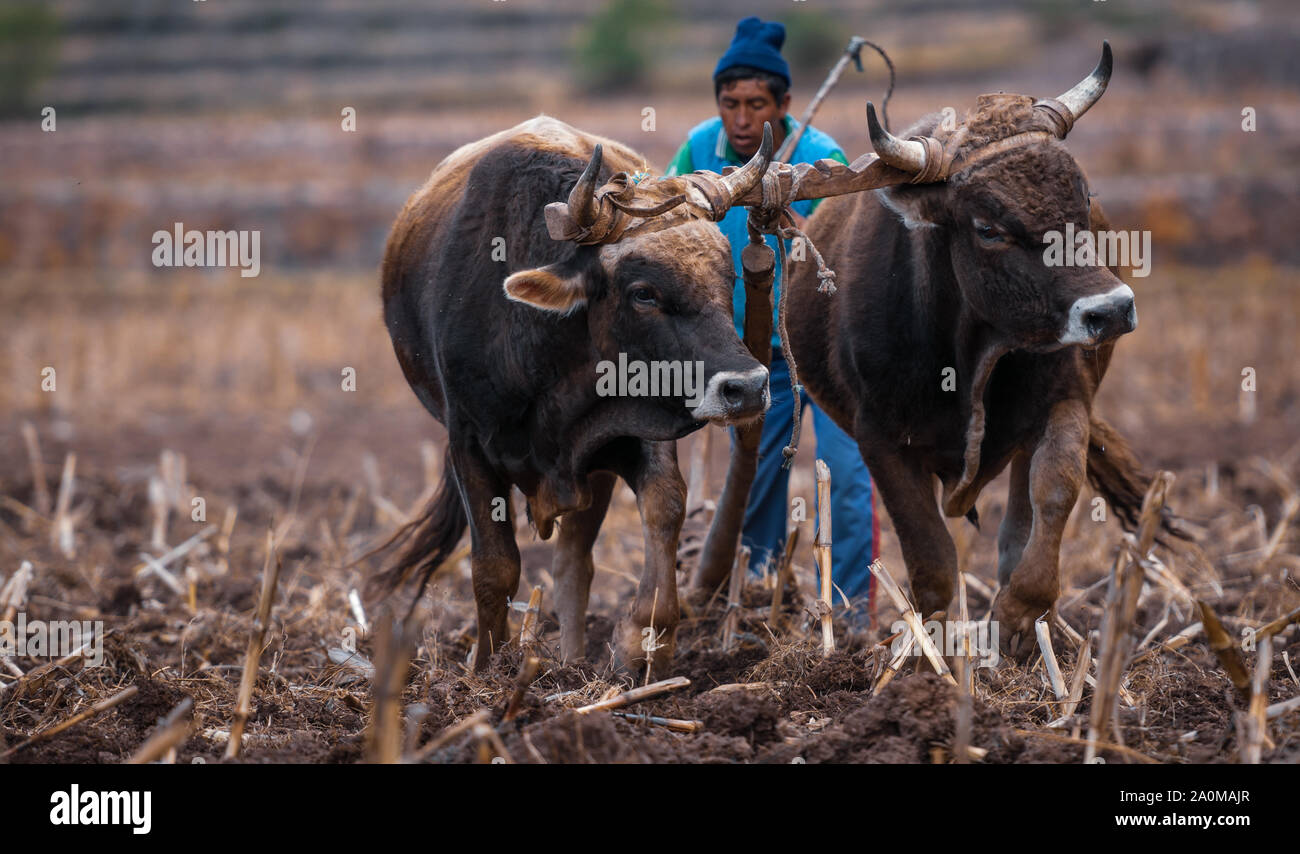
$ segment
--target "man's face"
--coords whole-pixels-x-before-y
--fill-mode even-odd
[[[729,141],[736,152],[744,158],[752,157],[761,145],[764,122],[771,122],[774,134],[774,143],[779,146],[784,135],[784,128],[780,121],[785,117],[792,95],[787,91],[779,103],[775,101],[766,84],[755,79],[743,79],[724,85],[718,96],[718,107]]]

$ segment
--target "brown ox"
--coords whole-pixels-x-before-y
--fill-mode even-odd
[[[391,232],[382,269],[384,315],[402,371],[421,402],[448,430],[448,445],[441,488],[423,513],[389,540],[406,546],[396,563],[373,582],[371,595],[390,592],[409,576],[418,576],[420,591],[469,527],[473,585],[478,615],[477,669],[508,639],[507,602],[517,589],[521,568],[510,495],[515,486],[526,496],[529,517],[544,540],[561,519],[553,567],[563,656],[582,657],[589,586],[594,572],[591,550],[619,475],[636,493],[645,539],[645,568],[637,594],[615,635],[616,651],[626,666],[644,661],[643,630],[651,626],[660,634],[655,667],[667,665],[679,616],[674,560],[686,497],[673,441],[708,422],[733,423],[760,415],[768,405],[767,372],[742,346],[731,322],[731,251],[716,224],[700,218],[702,203],[721,211],[760,180],[771,154],[771,135],[749,166],[707,184],[709,198],[688,205],[680,194],[664,197],[657,182],[632,179],[645,159],[616,142],[600,139],[543,116],[458,150],[445,159],[407,203]],[[640,364],[703,365],[700,386],[688,401],[684,383],[651,396],[607,396],[599,386],[600,363],[622,364],[620,358]]]
[[[1062,529],[1087,476],[1124,523],[1134,523],[1144,490],[1143,475],[1123,439],[1092,412],[1092,402],[1119,336],[1136,328],[1133,292],[1104,266],[1047,267],[1043,258],[1046,232],[1106,228],[1100,208],[1091,201],[1085,174],[1060,142],[1073,124],[1103,94],[1112,66],[1107,45],[1094,73],[1060,98],[1038,102],[1021,95],[982,95],[961,126],[945,133],[937,114],[923,119],[900,140],[881,128],[867,105],[873,147],[885,163],[915,176],[915,183],[830,199],[819,207],[806,231],[844,284],[833,298],[818,292],[813,264],[795,266],[788,333],[801,378],[817,403],[857,440],[897,531],[917,604],[924,614],[947,610],[954,591],[958,559],[942,515],[970,517],[981,489],[1009,464],[1011,471],[1007,510],[998,535],[1000,592],[994,609],[1004,649],[1015,654],[1019,635],[1033,638],[1032,622],[1055,606]],[[943,383],[955,369],[956,390]],[[942,483],[942,498],[936,503],[935,477]]]

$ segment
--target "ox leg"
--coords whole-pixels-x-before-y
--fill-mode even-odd
[[[999,528],[997,543],[999,556],[998,569],[998,581],[1001,588],[1009,586],[1013,570],[1019,565],[1033,523],[1033,510],[1029,493],[1029,478],[1030,460],[1028,454],[1020,454],[1013,459],[1010,470],[1010,480],[1008,488],[1006,512]]]
[[[923,619],[938,611],[946,612],[954,594],[957,566],[956,550],[937,503],[933,478],[927,471],[894,453],[875,454],[864,441],[860,447],[898,535],[915,601]]]
[[[667,673],[675,649],[675,632],[680,616],[677,592],[676,561],[677,544],[685,513],[686,485],[678,468],[675,442],[641,442],[642,456],[627,480],[635,491],[643,526],[645,565],[635,600],[616,628],[614,648],[620,666],[637,673],[644,671],[647,655],[641,643],[650,634],[644,630],[652,626],[660,648],[653,652],[651,672],[662,676]]]
[[[1027,471],[1028,497],[1032,510],[1032,522],[1019,562],[998,595],[993,616],[998,621],[999,643],[1012,656],[1023,656],[1034,648],[1033,622],[1052,609],[1059,594],[1059,553],[1063,530],[1086,475],[1086,457],[1089,435],[1089,415],[1082,401],[1066,400],[1053,405],[1042,435],[1031,455]]]
[[[560,623],[562,660],[567,662],[583,658],[585,654],[585,620],[594,568],[592,548],[606,513],[617,477],[609,472],[596,472],[590,478],[592,501],[588,508],[567,514],[561,519],[552,570],[555,583],[555,605]]]
[[[508,601],[517,591],[520,575],[520,557],[514,534],[515,524],[509,484],[495,475],[482,459],[475,448],[453,448],[452,460],[467,512],[471,537],[472,584],[477,608],[478,626],[475,671],[486,668],[492,654],[509,640]]]

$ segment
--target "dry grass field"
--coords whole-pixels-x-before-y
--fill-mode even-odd
[[[147,283],[119,282],[111,300],[74,282],[14,282],[6,291],[7,376],[35,377],[26,392],[12,384],[4,433],[0,560],[6,579],[29,560],[28,619],[101,619],[109,630],[105,667],[63,672],[5,704],[3,722],[9,747],[128,685],[142,686],[123,714],[107,715],[14,754],[9,761],[120,761],[137,749],[159,716],[188,695],[201,721],[177,758],[219,760],[234,705],[264,561],[266,531],[274,529],[281,574],[244,756],[249,761],[355,761],[365,757],[374,638],[359,629],[347,600],[374,565],[346,565],[416,508],[437,476],[441,429],[418,408],[388,352],[370,277],[314,275],[248,280],[169,282],[165,300]],[[1147,462],[1177,474],[1169,503],[1201,529],[1203,556],[1156,550],[1175,584],[1149,579],[1140,597],[1134,631],[1148,652],[1200,619],[1192,600],[1210,603],[1234,638],[1300,606],[1296,479],[1300,477],[1295,323],[1300,304],[1296,280],[1259,265],[1218,271],[1164,270],[1137,286],[1142,325],[1121,346],[1099,406],[1133,439]],[[740,646],[721,652],[721,602],[689,616],[681,631],[677,671],[693,680],[689,689],[646,705],[655,716],[704,721],[703,731],[686,735],[635,720],[572,713],[620,682],[603,645],[640,569],[640,526],[631,492],[621,487],[598,546],[587,664],[555,662],[556,626],[550,611],[550,547],[521,527],[525,567],[520,596],[541,587],[540,675],[526,696],[526,713],[498,728],[504,752],[519,761],[860,761],[948,761],[959,695],[923,666],[874,691],[887,657],[872,637],[841,636],[841,649],[824,661],[810,607],[817,588],[809,551],[794,557],[796,583],[777,626],[768,621],[769,580],[747,585]],[[1157,761],[1238,761],[1241,748],[1235,715],[1244,708],[1202,635],[1186,646],[1150,656],[1127,672],[1120,718],[1127,747]],[[480,710],[498,719],[511,696],[523,653],[512,646],[486,675],[467,669],[474,623],[466,560],[440,575],[427,600],[404,700],[416,745]],[[1010,663],[976,671],[971,743],[988,762],[1079,761],[1079,723],[1047,727],[1062,715],[1039,661],[1027,671]],[[1061,618],[1080,636],[1100,627],[1107,575],[1123,539],[1117,522],[1093,522],[1085,494],[1067,531]],[[988,611],[1003,484],[995,483],[979,502],[985,532],[954,522],[976,620]],[[1294,630],[1278,635],[1269,689],[1272,703],[1300,694],[1293,672],[1300,642]],[[207,531],[199,547],[170,563],[177,590],[143,568],[145,559]],[[1293,716],[1275,723],[1265,760],[1296,761],[1300,738]],[[65,458],[76,455],[65,552],[54,511]],[[48,498],[36,488],[22,430],[30,422],[39,443]],[[479,754],[472,737],[426,753],[437,761],[471,760]],[[1076,672],[1078,650],[1059,626],[1052,639],[1065,674]],[[811,441],[796,468],[791,494],[812,496]],[[901,580],[902,561],[886,520],[882,561]],[[724,436],[712,441],[711,485],[716,491],[725,467]],[[1240,370],[1257,369],[1258,401],[1242,403]],[[58,391],[39,392],[40,367],[57,364]],[[356,368],[357,391],[341,391],[342,368]],[[685,550],[706,527],[702,515],[689,522]],[[205,498],[206,521],[191,521],[192,497]],[[357,636],[357,657],[339,664],[348,636]],[[879,623],[888,628],[898,615],[884,600]],[[1259,335],[1223,335],[1224,328],[1257,328]],[[762,686],[743,691],[714,689],[740,682]],[[1115,752],[1111,761],[1139,761],[1134,754]],[[1090,689],[1076,711],[1087,716]]]

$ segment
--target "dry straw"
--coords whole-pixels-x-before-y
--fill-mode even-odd
[[[281,565],[275,554],[273,531],[268,530],[266,538],[266,550],[262,576],[261,594],[255,620],[249,636],[244,665],[235,712],[225,753],[226,758],[231,759],[239,757],[244,730],[251,713],[251,702],[257,679],[260,657],[271,616]]]

